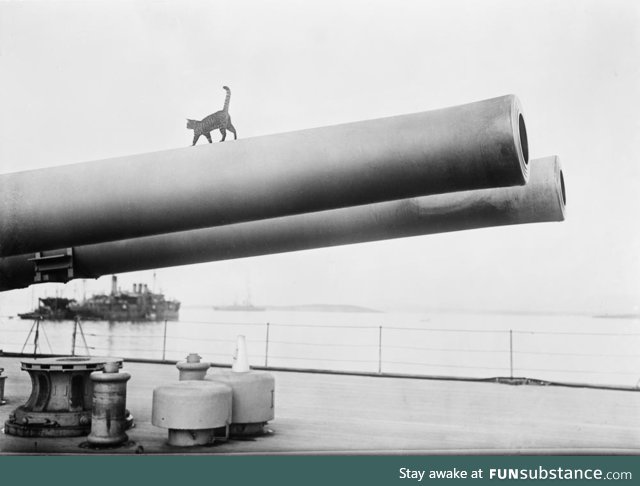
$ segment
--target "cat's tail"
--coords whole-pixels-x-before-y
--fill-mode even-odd
[[[231,94],[229,87],[225,86],[223,86],[223,89],[226,90],[226,96],[224,104],[223,111],[228,112],[229,105]]]

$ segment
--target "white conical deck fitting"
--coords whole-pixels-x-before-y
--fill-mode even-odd
[[[246,341],[244,335],[239,335],[237,339],[236,351],[233,359],[232,368],[232,372],[246,372],[250,371],[250,369],[246,347]]]

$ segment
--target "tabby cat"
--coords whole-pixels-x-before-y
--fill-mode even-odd
[[[229,88],[223,85],[223,89],[227,91],[223,109],[208,116],[202,120],[198,121],[198,120],[187,119],[187,129],[194,129],[194,136],[192,146],[195,146],[200,136],[204,135],[211,144],[212,142],[210,132],[214,130],[219,129],[222,135],[221,142],[226,139],[226,131],[228,130],[234,134],[234,139],[237,139],[236,131],[231,121],[228,111],[231,93]]]

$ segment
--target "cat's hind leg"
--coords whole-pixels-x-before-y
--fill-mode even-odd
[[[235,127],[231,124],[230,120],[227,126],[227,129],[234,134],[234,139],[237,139],[237,135]]]
[[[221,142],[225,141],[226,137],[226,129],[224,128],[220,128],[220,131],[222,135],[222,137],[220,141]]]

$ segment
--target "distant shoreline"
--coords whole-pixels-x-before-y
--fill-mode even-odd
[[[430,308],[425,309],[385,310],[375,309],[363,306],[335,304],[312,304],[290,305],[259,305],[253,306],[245,304],[228,305],[187,304],[182,307],[191,308],[213,308],[222,311],[243,311],[247,310],[264,311],[320,312],[371,313],[387,313],[392,312],[408,313],[455,314],[500,315],[529,316],[575,316],[590,317],[600,319],[640,319],[640,314],[631,312],[610,313],[604,312],[590,312],[541,310],[537,311],[527,310],[510,310],[480,309],[476,310],[470,309]]]
[[[361,306],[336,304],[312,304],[290,305],[257,305],[241,304],[235,305],[215,305],[211,306],[203,305],[195,305],[186,307],[208,308],[210,307],[215,310],[220,311],[275,311],[308,312],[333,312],[356,313],[382,313],[383,311]]]
[[[320,304],[305,304],[303,305],[279,306],[264,306],[268,310],[282,311],[325,312],[342,312],[365,313],[382,313],[383,311],[361,306],[351,305]]]

